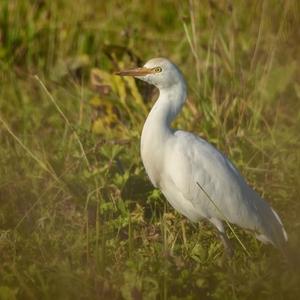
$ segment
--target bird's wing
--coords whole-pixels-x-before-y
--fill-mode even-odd
[[[249,187],[240,174],[230,161],[214,147],[204,140],[190,133],[182,131],[176,131],[173,138],[168,145],[169,146],[165,160],[164,175],[167,180],[171,181],[186,199],[191,202],[197,211],[205,218],[216,218],[226,220],[242,227],[260,232],[268,240],[276,244],[285,239],[285,233],[280,220],[276,213],[272,209],[256,192]],[[198,185],[202,186],[202,190]]]

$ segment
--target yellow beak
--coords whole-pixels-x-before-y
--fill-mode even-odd
[[[142,68],[136,68],[124,70],[119,71],[114,73],[115,75],[124,76],[143,76],[154,73],[153,72],[153,70],[148,68],[140,67]]]

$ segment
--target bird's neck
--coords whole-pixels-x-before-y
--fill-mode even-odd
[[[159,89],[159,97],[150,112],[144,125],[142,136],[144,133],[150,134],[149,130],[155,135],[159,135],[159,133],[173,133],[170,127],[172,122],[181,110],[186,98],[186,86],[184,82],[180,82],[170,88],[166,89]]]
[[[173,136],[173,132],[170,126],[172,121],[180,111],[185,100],[186,96],[186,90],[184,82],[169,89],[160,89],[160,95],[149,114],[143,128],[141,139],[141,154],[144,165],[150,179],[154,186],[159,187],[160,183],[161,169],[163,162],[165,148],[169,141]]]
[[[145,122],[142,133],[141,138],[141,149],[143,161],[145,155],[153,155],[153,153],[158,151],[162,151],[168,140],[170,138],[173,136],[173,131],[171,128],[171,123],[180,111],[185,101],[186,95],[186,87],[184,82],[181,82],[176,85],[173,85],[172,88],[159,90],[160,94],[158,99],[151,110]]]

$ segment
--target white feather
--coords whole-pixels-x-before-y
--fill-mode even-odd
[[[144,66],[149,69],[159,66],[163,71],[158,74],[151,74],[144,76],[139,76],[138,78],[155,85],[159,88],[160,94],[144,125],[141,140],[141,155],[146,170],[153,185],[159,188],[173,207],[192,221],[196,222],[202,219],[209,219],[221,232],[223,228],[222,221],[226,220],[243,228],[255,231],[258,239],[264,242],[269,242],[278,247],[282,247],[287,240],[287,236],[280,219],[276,213],[246,182],[230,161],[213,146],[201,138],[187,132],[170,129],[171,122],[181,110],[186,98],[186,85],[182,75],[175,65],[168,60],[159,58],[151,60]],[[213,204],[197,184],[199,184],[214,202]]]

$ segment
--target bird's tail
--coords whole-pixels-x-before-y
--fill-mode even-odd
[[[282,222],[280,218],[274,209],[271,207],[272,212],[277,220],[280,226],[281,231],[283,239],[283,240],[285,244],[288,240],[288,236],[285,230]]]
[[[264,209],[262,227],[259,234],[255,237],[263,242],[268,242],[272,244],[283,252],[285,251],[286,245],[288,240],[288,236],[285,230],[282,222],[280,218],[273,208],[269,206],[266,202],[263,201],[265,205],[264,204]]]

